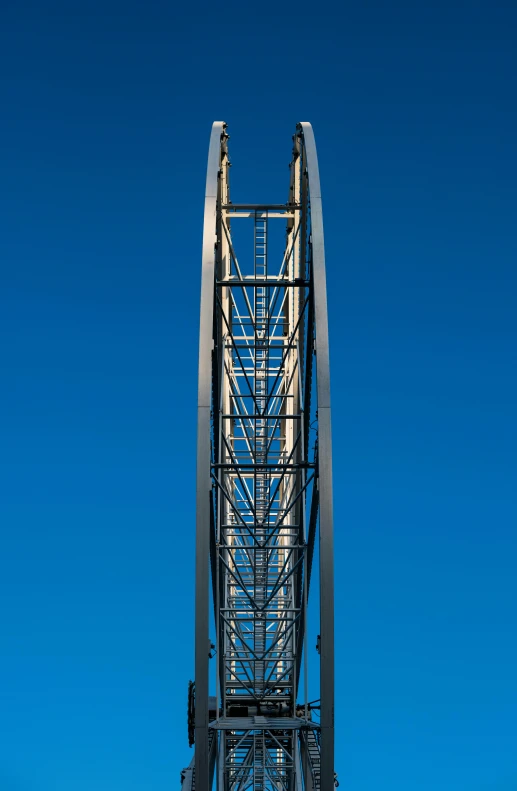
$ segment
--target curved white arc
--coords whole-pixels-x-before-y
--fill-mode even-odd
[[[205,194],[202,258],[201,299],[199,349],[198,400],[198,405],[210,408],[211,400],[211,374],[212,322],[215,256],[214,251],[216,236],[216,217],[218,181],[221,153],[221,139],[225,126],[224,122],[218,121],[213,124],[210,139]]]
[[[316,356],[318,419],[318,448],[320,511],[319,542],[320,566],[320,625],[321,637],[320,660],[321,732],[321,791],[331,791],[334,787],[334,570],[332,456],[329,343],[326,275],[321,190],[315,139],[311,124],[303,121],[299,126],[302,131],[308,175],[311,222],[313,280],[314,290],[314,314],[316,341]]]
[[[307,122],[302,122],[298,125],[302,128],[306,156],[309,184],[309,191],[311,210],[312,255],[314,278],[314,300],[317,354],[316,359],[317,379],[318,409],[326,407],[330,408],[330,374],[327,294],[323,222],[322,204],[319,171],[315,139],[311,124]]]
[[[195,729],[195,764],[196,790],[208,791],[209,785],[208,732],[208,691],[209,595],[210,497],[211,484],[210,473],[210,428],[212,355],[213,339],[213,320],[218,179],[221,160],[221,141],[225,126],[224,122],[215,122],[212,127],[209,149],[205,195],[200,316],[198,392],[197,477],[196,504],[196,573],[195,672],[196,694]]]

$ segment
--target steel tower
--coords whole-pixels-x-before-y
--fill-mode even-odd
[[[235,204],[230,201],[228,139],[225,122],[215,122],[211,133],[205,194],[199,362],[197,474],[195,684],[189,684],[189,736],[196,749],[190,766],[182,772],[182,790],[210,791],[215,781],[218,791],[331,791],[334,787],[334,675],[332,471],[327,307],[321,193],[314,135],[310,123],[299,123],[294,134],[288,199],[285,204]],[[307,611],[315,547],[319,558],[319,597],[320,623],[317,649],[307,645]],[[308,662],[319,662],[320,695],[317,701],[308,701]],[[231,238],[237,238],[236,223],[250,224],[249,247],[240,250]],[[284,220],[285,242],[275,250],[272,224]],[[209,696],[209,666],[213,672],[214,696]]]

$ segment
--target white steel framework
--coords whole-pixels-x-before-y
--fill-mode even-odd
[[[209,153],[205,202],[199,364],[196,563],[196,683],[189,686],[189,735],[196,754],[182,776],[183,790],[208,791],[216,780],[218,791],[330,791],[334,786],[334,702],[332,481],[328,339],[322,210],[314,134],[309,123],[298,124],[294,137],[287,204],[234,204],[230,201],[228,139],[224,122],[213,124]],[[320,699],[309,703],[307,692],[308,665],[307,614],[315,540],[319,542],[320,633],[314,659],[320,663]],[[253,245],[236,251],[231,228],[244,221],[253,225]],[[285,245],[279,249],[270,243],[272,223],[285,223]],[[215,656],[215,696],[209,697],[209,659]],[[213,606],[215,643],[209,642],[210,600]]]

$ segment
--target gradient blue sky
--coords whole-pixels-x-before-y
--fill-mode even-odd
[[[298,120],[312,121],[319,148],[325,211],[333,375],[337,597],[337,770],[346,791],[513,791],[517,788],[516,483],[516,412],[517,6],[510,2],[366,2],[177,4],[161,2],[3,2],[0,37],[1,470],[0,789],[8,791],[170,791],[190,756],[186,734],[186,684],[193,671],[194,451],[200,256],[206,153],[212,120],[229,122],[234,200],[286,200],[291,135]]]

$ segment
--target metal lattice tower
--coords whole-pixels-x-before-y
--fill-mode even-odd
[[[334,787],[334,672],[332,483],[328,335],[322,209],[315,141],[311,126],[300,122],[294,135],[288,202],[280,205],[233,204],[230,200],[227,124],[215,122],[211,133],[205,198],[199,364],[197,478],[195,683],[189,686],[189,735],[196,754],[182,776],[182,791],[210,791],[215,780],[218,791],[331,791]],[[313,556],[317,540],[319,549],[320,632],[317,652],[307,646],[307,616]],[[232,225],[253,222],[253,249],[234,249]],[[320,664],[320,699],[308,702],[308,656]],[[285,222],[285,247],[278,249],[270,241],[271,223]],[[215,696],[209,697],[209,664],[213,660]],[[210,612],[213,606],[214,625],[210,629]]]

